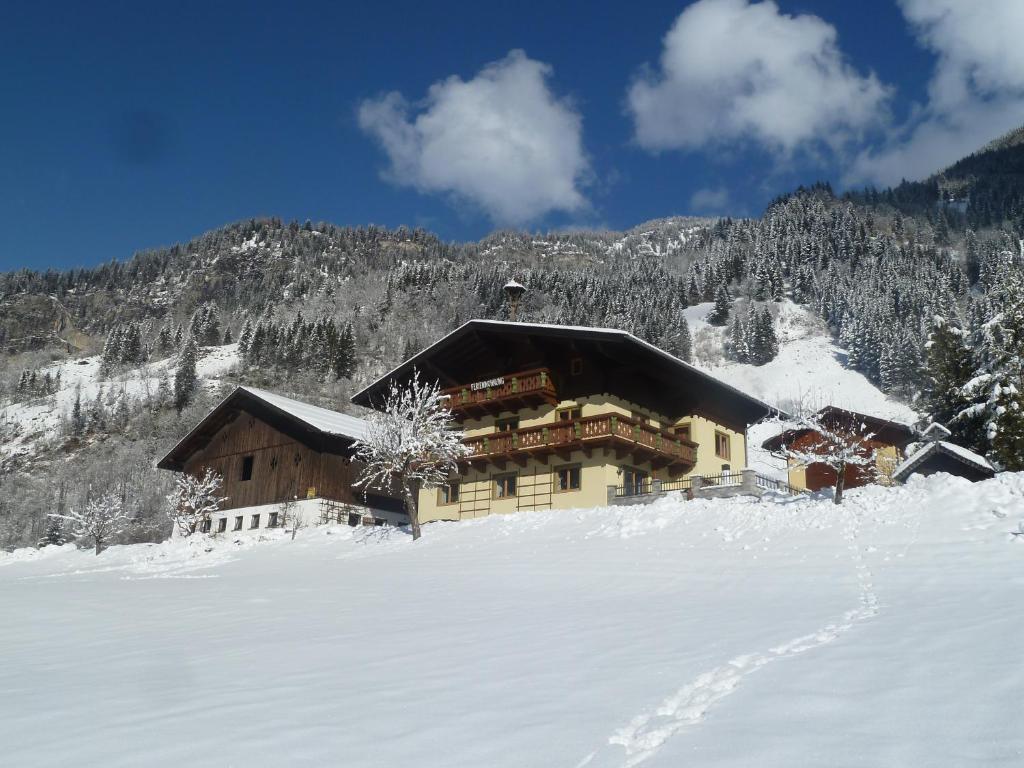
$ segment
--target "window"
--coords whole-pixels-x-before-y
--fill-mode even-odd
[[[238,531],[242,529],[243,525],[243,516],[236,516],[234,519],[234,525],[233,530]]]
[[[508,498],[516,496],[517,478],[515,474],[498,475],[494,479],[495,484],[494,491],[494,498]]]
[[[201,533],[209,533],[211,530],[212,520],[206,519],[201,522],[200,529]]]
[[[240,478],[241,481],[247,481],[251,480],[253,474],[254,458],[252,455],[243,457]]]
[[[519,420],[516,416],[511,418],[497,419],[495,421],[495,432],[507,432],[516,430],[519,426]]]
[[[268,526],[272,528],[278,527],[279,513],[275,512],[269,513]]]
[[[581,414],[582,410],[580,406],[575,406],[567,408],[559,409],[557,412],[557,421],[568,421],[581,418]]]
[[[691,440],[691,424],[686,424],[684,425],[679,425],[675,427],[674,431],[677,436],[685,440]]]
[[[583,359],[580,357],[576,357],[571,360],[570,367],[570,372],[572,376],[577,376],[582,374],[583,368]]]
[[[439,504],[453,504],[459,502],[460,490],[460,484],[456,482],[445,484],[439,487],[438,492],[439,496],[438,501]]]
[[[578,491],[581,487],[581,467],[578,465],[568,465],[566,466],[558,467],[555,472],[555,492],[561,492]]]
[[[649,423],[650,419],[646,416],[640,413],[633,411],[632,413],[632,417],[637,423],[645,425]]]
[[[623,479],[623,495],[629,496],[642,494],[646,492],[648,484],[648,474],[640,470],[628,467],[622,469]]]
[[[351,527],[359,527],[361,520],[361,514],[352,512],[348,514],[347,520],[347,524]]]
[[[723,475],[728,475],[731,471],[731,469],[730,464],[722,464],[721,467],[721,471]]]
[[[255,514],[251,516],[250,529],[255,529],[259,528],[260,522],[260,514]]]
[[[227,518],[225,517],[218,520],[217,531],[218,533],[222,533],[226,531],[227,525]]]
[[[730,439],[728,435],[719,431],[715,431],[715,454],[720,458],[727,459],[731,459],[730,450]]]

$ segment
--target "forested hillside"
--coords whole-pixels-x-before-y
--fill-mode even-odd
[[[117,480],[141,521],[160,521],[161,478],[146,470],[154,457],[189,427],[222,387],[235,382],[255,384],[349,411],[348,395],[413,352],[471,317],[504,318],[502,285],[512,276],[528,287],[519,319],[624,328],[686,359],[692,355],[684,308],[699,301],[717,302],[712,321],[729,328],[721,356],[754,365],[768,362],[778,350],[772,319],[786,296],[820,316],[848,353],[847,366],[952,427],[959,440],[1012,468],[1024,455],[1021,362],[1024,321],[1020,219],[1011,203],[999,204],[983,217],[951,214],[950,206],[905,206],[899,190],[838,198],[823,184],[778,199],[759,219],[669,219],[650,222],[625,233],[587,232],[539,235],[500,231],[475,244],[445,243],[423,230],[360,228],[264,219],[235,223],[182,244],[95,267],[61,272],[18,271],[0,275],[0,340],[5,348],[0,389],[8,404],[0,502],[0,547],[27,542],[40,535],[45,514],[56,505],[78,504],[95,485],[113,483],[132,462],[132,478]],[[977,195],[1011,175],[991,155],[1017,152],[1021,145],[1009,142],[956,164]],[[59,396],[57,374],[88,354],[102,354],[99,391]],[[209,347],[231,343],[237,364],[204,385],[191,373]],[[60,424],[26,440],[25,423],[10,413],[42,401],[62,410]],[[159,526],[138,536],[159,538]],[[147,386],[127,387],[126,378]]]

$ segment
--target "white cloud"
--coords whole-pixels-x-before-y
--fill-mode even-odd
[[[835,28],[814,15],[783,15],[774,2],[751,3],[746,0],[700,0],[685,9],[665,37],[659,70],[642,74],[628,91],[628,108],[634,120],[636,141],[647,150],[691,149],[711,144],[754,140],[773,151],[787,153],[825,143],[834,149],[884,121],[888,89],[872,74],[863,77],[846,62],[837,45]]]
[[[1024,123],[1024,2],[1020,0],[899,0],[903,13],[921,44],[935,52],[938,57],[928,91],[928,103],[917,109],[905,126],[879,151],[865,151],[858,159],[847,180],[853,182],[868,181],[884,185],[925,177],[984,145],[988,141]]]
[[[588,207],[580,188],[590,173],[589,161],[582,146],[582,118],[569,102],[554,95],[548,86],[551,66],[529,58],[520,50],[512,50],[504,59],[488,65],[467,82],[455,75],[432,85],[423,103],[412,106],[397,92],[361,103],[357,114],[361,128],[380,142],[391,162],[386,177],[395,184],[411,186],[421,191],[447,193],[481,207],[497,225],[521,225],[553,211],[581,211]]]
[[[698,190],[691,196],[690,203],[691,210],[697,213],[724,213],[726,210],[730,201],[729,191],[723,187],[717,188],[703,188]]]

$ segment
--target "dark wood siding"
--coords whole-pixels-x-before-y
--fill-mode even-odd
[[[295,497],[304,498],[315,496],[350,503],[357,501],[350,485],[357,475],[346,457],[320,453],[296,441],[249,414],[243,413],[222,428],[205,448],[188,459],[184,471],[197,476],[209,467],[220,473],[224,479],[222,495],[229,497],[222,508],[229,509],[279,502]],[[242,480],[242,467],[246,456],[253,457],[252,478],[246,481]]]

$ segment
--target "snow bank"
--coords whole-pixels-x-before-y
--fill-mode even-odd
[[[395,529],[314,528],[296,538],[196,540],[113,548],[99,557],[65,548],[41,556],[0,558],[0,656],[0,740],[8,765],[133,765],[566,766],[1021,765],[1024,735],[1012,725],[1024,699],[1024,667],[1018,660],[1024,629],[1024,537],[1010,535],[1024,516],[1024,473],[975,484],[946,476],[915,479],[905,487],[854,489],[842,508],[816,497],[682,501],[669,499],[644,507],[542,512],[429,525],[420,543]]]

